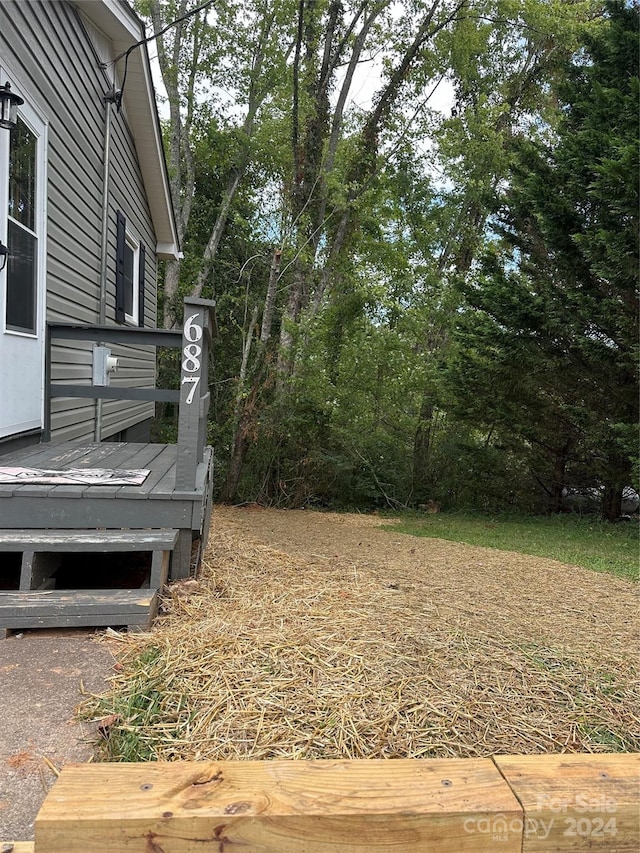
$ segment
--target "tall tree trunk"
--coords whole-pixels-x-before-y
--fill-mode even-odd
[[[366,2],[361,3],[337,45],[332,47],[341,10],[339,2],[330,4],[321,65],[316,74],[313,67],[315,45],[319,35],[312,4],[300,0],[298,8],[298,32],[293,67],[292,147],[293,151],[292,216],[297,237],[295,244],[299,256],[293,275],[282,323],[278,372],[280,390],[284,389],[293,367],[291,326],[295,326],[306,309],[315,283],[312,317],[318,312],[328,285],[330,267],[343,248],[353,218],[352,203],[365,189],[375,173],[379,132],[387,119],[413,63],[426,43],[451,21],[469,0],[462,0],[445,20],[434,25],[434,17],[443,0],[435,0],[423,17],[413,41],[381,91],[360,135],[360,147],[344,183],[350,187],[346,204],[342,208],[321,275],[316,276],[315,265],[322,236],[326,236],[327,178],[334,169],[336,152],[343,123],[343,115],[354,73],[374,24],[390,3],[386,0],[376,3],[370,8]],[[329,95],[335,73],[343,59],[350,38],[352,40],[346,74],[340,88],[337,102],[331,117]],[[301,97],[303,90],[309,99],[308,117],[303,128]],[[356,37],[351,38],[360,19],[363,23]]]
[[[231,503],[236,497],[245,458],[249,443],[249,439],[255,406],[256,397],[259,389],[255,381],[248,397],[245,396],[247,371],[252,342],[257,322],[258,310],[256,305],[253,312],[243,347],[243,354],[237,388],[233,419],[234,427],[233,447],[221,496],[222,503]]]
[[[195,192],[195,166],[191,135],[196,107],[196,86],[202,52],[207,10],[203,10],[194,18],[192,41],[187,73],[181,77],[182,44],[186,23],[181,21],[172,31],[156,39],[160,67],[168,98],[170,114],[169,147],[170,183],[179,239],[182,244],[187,233]],[[208,241],[202,256],[200,269],[190,292],[191,296],[200,297],[215,260],[229,215],[230,209],[249,162],[248,143],[252,136],[257,112],[270,90],[261,83],[268,42],[276,17],[275,9],[262,16],[253,49],[248,88],[247,113],[240,132],[245,144],[228,178],[216,218]],[[171,328],[175,325],[175,297],[179,290],[180,262],[173,262],[168,265],[164,284],[165,292],[164,326]],[[157,0],[150,0],[150,11],[154,30],[157,34],[163,29],[162,4]],[[177,17],[184,15],[188,5],[187,0],[180,0]]]
[[[261,344],[265,345],[271,339],[273,320],[275,313],[278,280],[282,256],[282,248],[276,248],[273,255],[263,313],[260,340]]]
[[[211,271],[226,225],[230,208],[247,165],[245,161],[236,169],[229,179],[222,197],[215,222],[208,242],[202,256],[201,265],[194,285],[191,291],[191,295],[196,298],[200,298],[205,283]]]
[[[244,401],[235,431],[233,447],[226,474],[225,482],[221,491],[220,499],[222,503],[231,503],[236,499],[244,462],[249,445],[258,388],[255,381],[250,396]]]
[[[234,415],[233,420],[236,425],[239,421],[240,413],[242,399],[244,395],[247,371],[254,333],[257,324],[258,312],[258,308],[256,305],[253,310],[252,315],[245,338],[236,394],[236,399],[234,409]]]
[[[553,514],[559,514],[562,510],[562,505],[563,492],[566,482],[566,468],[568,461],[570,452],[574,442],[571,437],[567,437],[566,441],[555,451],[555,455],[550,493],[550,500],[549,511]]]
[[[412,498],[414,503],[424,503],[433,497],[430,479],[430,456],[434,409],[431,395],[426,392],[423,396],[413,443],[412,486]]]
[[[618,484],[608,484],[605,488],[603,499],[602,514],[603,520],[610,522],[616,522],[622,514],[622,498],[623,486]]]
[[[360,133],[357,152],[352,161],[345,180],[345,185],[349,187],[346,202],[339,213],[338,225],[335,229],[324,266],[319,277],[311,312],[312,317],[317,315],[327,291],[333,264],[344,248],[349,234],[353,232],[353,203],[369,186],[377,170],[378,142],[380,133],[386,122],[416,59],[427,43],[454,19],[467,4],[469,0],[460,0],[448,16],[435,24],[434,18],[443,0],[435,0],[422,19],[412,42],[398,64],[392,71],[387,81],[374,98],[375,105],[369,114]],[[378,3],[364,22],[352,55],[356,57],[354,67],[350,64],[347,73],[349,81],[364,45],[364,37],[388,3]],[[342,114],[336,113],[339,118],[332,126],[325,169],[333,166]],[[342,88],[337,106],[342,108],[347,91]],[[326,203],[320,205],[321,216],[325,217]]]
[[[278,395],[284,393],[293,370],[294,357],[293,348],[294,337],[292,329],[297,324],[305,299],[305,292],[309,291],[306,279],[311,270],[299,260],[293,266],[292,282],[289,288],[288,300],[283,315],[280,333],[280,346],[277,361],[276,390]]]
[[[164,277],[163,296],[163,324],[165,329],[172,329],[176,327],[178,322],[179,306],[177,306],[177,295],[179,291],[180,265],[180,261],[176,260],[170,260],[166,262]]]
[[[622,497],[624,488],[631,482],[631,462],[626,456],[610,454],[607,469],[609,476],[605,485],[602,510],[602,519],[611,522],[617,522],[622,514]]]
[[[245,342],[236,398],[234,417],[233,447],[221,496],[222,503],[230,503],[235,500],[251,436],[253,432],[258,398],[267,377],[268,361],[268,348],[271,337],[278,278],[282,254],[282,250],[278,247],[274,252],[268,280],[262,326],[253,365],[249,371],[249,358],[252,340],[257,320],[257,310],[254,310]],[[251,374],[251,386],[247,394],[247,376]]]

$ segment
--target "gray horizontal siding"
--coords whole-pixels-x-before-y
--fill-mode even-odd
[[[47,254],[47,319],[60,322],[99,322],[104,112],[103,96],[110,86],[92,47],[91,40],[74,6],[64,0],[2,0],[0,7],[0,60],[17,77],[26,90],[21,92],[48,121]],[[112,109],[111,161],[108,243],[107,323],[115,323],[115,274],[116,210],[123,211],[130,229],[146,246],[145,325],[156,326],[156,284],[155,237],[134,143],[124,115]],[[95,404],[91,401],[55,398],[52,402],[52,439],[56,440],[91,439],[94,433]],[[66,342],[53,348],[52,374],[55,379],[86,384],[91,383],[91,344]],[[152,348],[118,349],[123,371],[112,382],[151,388],[155,383],[155,356]],[[153,404],[106,401],[103,434],[107,436],[153,416]]]
[[[83,349],[79,343],[78,347],[53,347],[52,380],[62,382],[79,381],[87,385],[87,374],[92,364],[92,349],[85,344]]]
[[[57,428],[56,440],[60,442],[78,440],[77,429],[77,423],[90,422],[95,412],[95,406],[92,401],[82,400],[65,400],[53,399],[51,403],[52,421],[55,417]],[[87,440],[92,440],[92,435],[84,436]]]

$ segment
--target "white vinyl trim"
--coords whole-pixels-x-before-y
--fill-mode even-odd
[[[36,138],[36,183],[35,232],[37,239],[36,319],[35,334],[5,328],[6,268],[0,274],[0,438],[44,426],[44,391],[47,253],[47,171],[48,123],[34,106],[27,90],[8,68],[0,65],[0,80],[10,82],[12,89],[24,99],[25,103],[17,109],[19,116]],[[0,128],[0,238],[6,245],[8,226],[8,170],[10,143],[10,132]]]

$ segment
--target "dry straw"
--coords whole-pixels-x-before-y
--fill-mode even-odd
[[[117,644],[120,664],[109,694],[88,698],[81,711],[97,720],[113,714],[102,730],[105,757],[112,759],[366,758],[482,756],[498,753],[640,750],[638,675],[630,658],[609,658],[608,665],[535,643],[460,626],[381,579],[379,574],[340,558],[307,560],[242,540],[238,533],[217,529],[198,580],[173,584],[164,600],[165,613],[151,634],[122,636]]]

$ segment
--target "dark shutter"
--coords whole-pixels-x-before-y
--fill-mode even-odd
[[[145,306],[145,291],[144,287],[145,283],[145,270],[146,252],[144,244],[141,243],[139,250],[139,269],[138,292],[138,325],[143,328],[145,324],[145,318],[144,314]]]
[[[121,211],[117,211],[116,266],[116,282],[115,321],[123,325],[125,321],[125,256],[126,234],[126,220]]]

